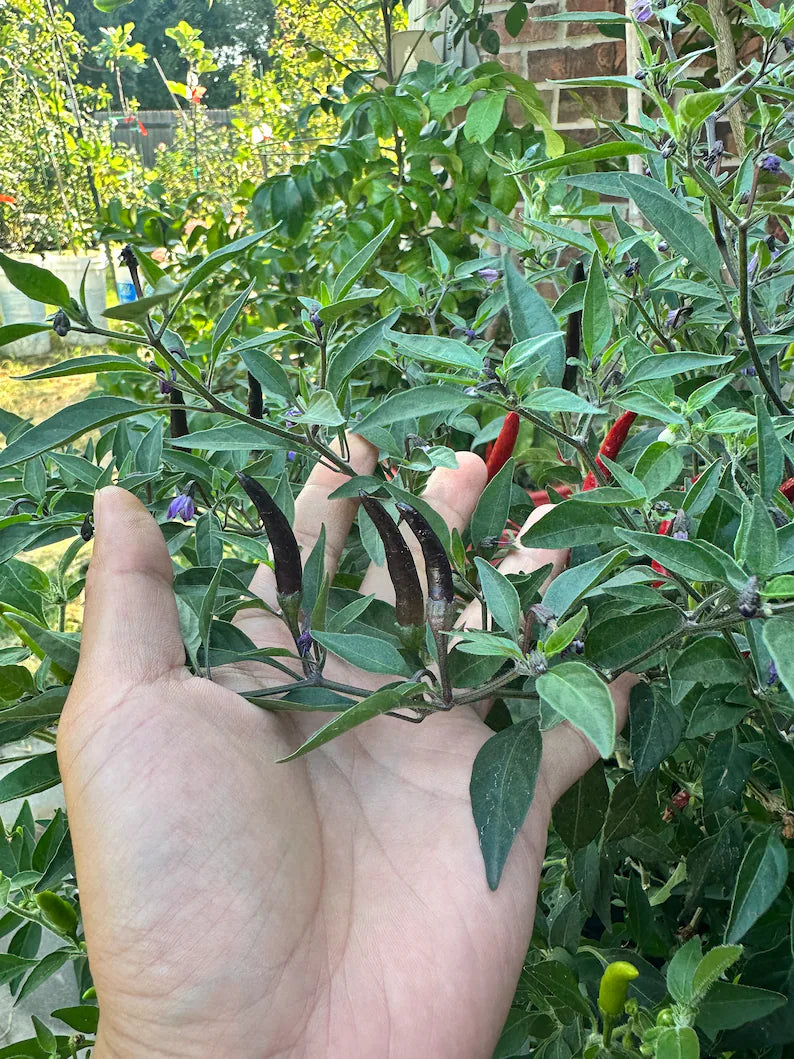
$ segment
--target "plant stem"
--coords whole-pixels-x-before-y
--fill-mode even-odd
[[[740,307],[740,322],[743,335],[759,381],[769,396],[772,402],[781,414],[788,415],[789,411],[781,396],[776,391],[761,359],[755,342],[750,312],[750,295],[747,271],[747,231],[744,227],[740,227],[737,232],[738,240],[738,260]]]

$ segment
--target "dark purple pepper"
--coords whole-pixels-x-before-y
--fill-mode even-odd
[[[562,387],[570,392],[574,392],[577,387],[578,360],[580,355],[581,343],[582,310],[569,314],[566,331],[566,365],[562,382]],[[581,282],[585,279],[585,270],[581,261],[577,261],[574,267],[572,278],[574,284]]]
[[[92,523],[90,514],[87,513],[81,525],[79,533],[84,542],[88,542],[91,540],[94,534],[94,528]]]
[[[253,418],[259,420],[263,419],[264,410],[263,407],[263,395],[261,386],[257,379],[249,372],[247,376],[248,384],[248,414]]]
[[[189,434],[184,399],[181,390],[176,389],[172,389],[169,396],[170,406],[170,431],[172,439],[183,437]]]
[[[128,268],[131,280],[137,296],[140,299],[143,295],[143,291],[138,271],[138,260],[134,250],[131,245],[127,244],[120,253],[120,263]]]
[[[363,507],[373,523],[384,545],[387,567],[395,592],[395,606],[398,624],[402,626],[424,625],[424,602],[420,581],[414,560],[409,548],[397,526],[381,503],[376,499],[362,491],[359,494]]]
[[[287,519],[272,497],[262,485],[249,476],[241,472],[236,472],[236,476],[242,487],[253,503],[262,522],[272,549],[275,580],[280,604],[283,605],[281,597],[299,597],[302,591],[302,564],[299,547],[292,529]]]
[[[428,586],[427,617],[433,631],[448,630],[451,626],[454,619],[454,592],[451,566],[442,542],[424,517],[413,506],[399,501],[396,506],[401,516],[408,524],[420,544],[425,563]]]

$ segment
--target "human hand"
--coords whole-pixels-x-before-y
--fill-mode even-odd
[[[486,1059],[499,1035],[529,943],[551,805],[598,757],[590,743],[567,723],[547,732],[535,799],[495,892],[488,889],[468,791],[473,759],[491,733],[482,722],[489,703],[429,716],[418,726],[381,717],[289,764],[275,764],[319,725],[316,715],[263,712],[236,693],[277,681],[250,664],[218,672],[212,683],[187,672],[171,582],[171,562],[158,526],[137,499],[122,490],[110,487],[97,495],[94,555],[88,577],[81,661],[58,732],[58,751],[72,832],[89,957],[102,1012],[95,1059],[219,1059]],[[307,555],[324,523],[327,534],[326,570],[334,570],[356,512],[356,501],[327,499],[340,483],[339,474],[317,467],[296,503],[295,532]],[[471,453],[459,453],[457,470],[439,469],[431,477],[424,497],[452,528],[464,529],[485,483],[484,463]],[[264,611],[243,610],[238,621],[257,646],[293,646],[282,621]],[[528,571],[552,562],[559,573],[566,553],[518,549],[502,563],[502,571]],[[330,657],[325,671],[332,680],[375,688],[384,680]],[[354,436],[350,459],[359,474],[372,473],[378,453]],[[393,591],[384,568],[371,568],[361,589],[391,600]],[[272,571],[262,565],[251,586],[267,603],[276,604]],[[626,674],[611,686],[621,726],[633,677]]]

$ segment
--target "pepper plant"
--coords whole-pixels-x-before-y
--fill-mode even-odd
[[[126,249],[123,260],[140,297],[93,321],[54,275],[1,256],[3,271],[24,293],[57,307],[53,327],[103,333],[113,351],[61,362],[30,374],[32,381],[91,370],[116,386],[34,425],[3,414],[0,600],[7,637],[2,652],[0,731],[4,742],[51,741],[80,650],[68,609],[83,589],[94,490],[113,481],[137,493],[160,522],[175,564],[175,586],[188,667],[209,681],[222,666],[256,661],[270,671],[251,708],[317,711],[317,730],[282,766],[380,715],[415,723],[490,698],[492,735],[473,762],[470,798],[487,880],[495,888],[533,797],[544,732],[565,721],[580,730],[603,758],[556,806],[530,951],[496,1055],[784,1056],[794,1039],[789,848],[794,835],[794,749],[790,741],[794,695],[794,574],[791,254],[787,100],[794,88],[784,41],[794,16],[750,4],[745,15],[763,44],[736,84],[708,90],[689,79],[665,29],[640,28],[646,112],[641,127],[614,126],[608,142],[555,155],[492,153],[527,208],[519,221],[482,200],[482,226],[505,253],[454,264],[435,240],[423,285],[398,270],[381,278],[400,291],[389,314],[360,321],[383,289],[361,285],[392,224],[315,283],[306,273],[290,326],[262,333],[244,312],[275,234],[265,228],[217,248],[184,277],[167,275],[144,253]],[[0,849],[5,931],[14,936],[0,973],[23,998],[69,960],[87,1000],[59,1015],[78,1035],[58,1039],[42,1026],[27,1054],[65,1056],[89,1047],[97,1016],[76,908],[67,824],[59,813],[39,838],[28,807],[14,820]],[[324,540],[303,555],[290,527],[295,492],[317,462],[339,471],[338,496],[360,500],[357,528],[333,581],[324,574]],[[489,480],[466,532],[453,534],[420,495],[428,472],[494,440]],[[272,563],[291,650],[256,648],[233,618],[263,604],[248,588],[257,563]],[[226,300],[207,345],[185,342],[183,319],[193,290],[243,268],[251,280]],[[26,796],[58,784],[55,753],[33,754],[0,781],[0,801]],[[517,531],[526,547],[571,549],[568,568],[546,587],[548,569],[503,575],[496,563],[515,546]],[[729,165],[716,134],[740,98],[749,116],[746,141]],[[617,733],[608,683],[625,671],[637,674],[627,730]],[[377,473],[357,477],[347,461],[346,431],[360,434],[380,450]],[[589,228],[537,218],[532,202],[559,184],[559,213],[588,209]],[[368,561],[388,566],[395,606],[359,592]],[[329,657],[376,675],[377,690],[336,683],[324,674]],[[533,486],[545,486],[551,509],[521,534]],[[36,956],[42,927],[61,939],[57,955]],[[60,543],[57,569],[37,566],[37,549]],[[483,627],[454,626],[460,609],[474,602]],[[30,324],[0,330],[0,341],[14,340]],[[643,174],[622,169],[625,158],[642,158]],[[460,290],[472,313],[458,314]]]

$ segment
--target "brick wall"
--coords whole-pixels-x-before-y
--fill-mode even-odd
[[[625,11],[625,0],[538,0],[529,7],[529,17],[517,38],[511,37],[504,27],[504,17],[511,5],[510,0],[486,0],[485,10],[493,16],[493,26],[499,34],[502,44],[498,59],[508,68],[533,81],[539,90],[555,127],[572,135],[578,130],[593,132],[593,119],[618,119],[626,116],[627,93],[617,88],[578,90],[562,89],[548,82],[553,80],[626,73],[625,45],[622,40],[606,36],[590,23],[540,22],[537,17],[567,11]],[[414,0],[411,6],[415,11],[413,24],[419,27],[424,24],[419,9],[437,6],[440,0]],[[479,58],[493,58],[484,53]]]

